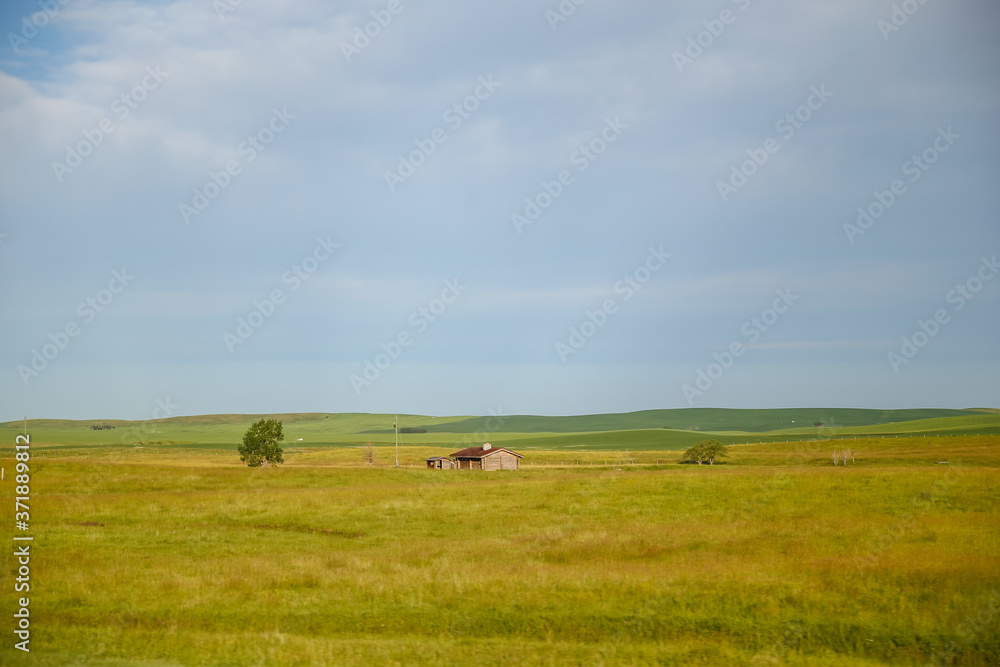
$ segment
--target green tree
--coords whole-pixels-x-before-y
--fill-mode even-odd
[[[284,437],[282,423],[274,419],[261,419],[251,425],[243,437],[243,444],[238,449],[241,461],[246,462],[249,467],[257,467],[283,463],[283,450],[278,444]]]
[[[698,443],[689,449],[684,454],[685,460],[696,461],[700,466],[704,461],[708,461],[710,465],[714,465],[715,460],[728,456],[728,451],[726,446],[715,440],[705,440]]]
[[[698,463],[699,465],[703,463],[704,458],[702,454],[702,447],[700,443],[693,446],[684,452],[682,461],[693,461]]]
[[[683,459],[685,461],[694,461],[700,465],[705,459],[703,452],[704,448],[701,442],[693,446],[684,452]]]

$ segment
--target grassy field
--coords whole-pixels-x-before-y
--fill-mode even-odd
[[[2,664],[73,665],[647,665],[929,665],[1000,665],[1000,508],[996,489],[1000,436],[864,437],[847,441],[818,440],[733,446],[726,466],[680,465],[678,451],[632,447],[529,449],[520,472],[431,471],[421,467],[424,456],[452,452],[452,447],[410,443],[400,449],[403,468],[393,468],[394,448],[378,447],[376,468],[364,466],[357,448],[293,445],[280,468],[247,469],[232,450],[210,445],[97,445],[60,441],[32,447],[31,659],[6,642],[0,649]],[[833,467],[830,454],[845,443],[859,451],[856,465]],[[8,452],[4,497],[15,496]],[[0,602],[11,613],[17,608],[9,585]],[[18,564],[7,549],[3,570],[12,576]],[[2,529],[11,545],[13,516]]]
[[[728,444],[882,435],[938,435],[957,434],[1000,435],[1000,412],[993,410],[907,410],[813,409],[740,410],[699,408],[564,417],[518,416],[483,417],[399,415],[399,427],[424,429],[426,433],[404,433],[399,436],[403,445],[471,446],[488,440],[503,446],[548,449],[590,449],[683,450],[709,436]],[[283,420],[287,443],[294,447],[332,447],[359,446],[368,441],[383,445],[393,443],[392,415],[341,413],[302,413],[270,415],[209,415],[141,421],[32,419],[27,426],[38,444],[80,445],[173,444],[230,449],[254,420],[266,416]],[[11,442],[23,428],[23,422],[0,423],[0,441]],[[108,430],[93,430],[91,426],[114,426]]]

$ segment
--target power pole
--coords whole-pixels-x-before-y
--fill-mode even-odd
[[[398,452],[398,415],[395,415],[394,418],[395,440],[396,462],[396,467],[399,467]]]

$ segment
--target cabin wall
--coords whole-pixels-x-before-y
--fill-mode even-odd
[[[519,470],[519,460],[517,456],[503,451],[497,451],[487,455],[481,459],[462,459],[453,464],[454,467],[460,469],[481,469],[486,471]],[[446,462],[444,467],[449,467]]]
[[[483,463],[483,469],[487,471],[494,471],[501,470],[501,459],[502,453],[487,455],[482,461]]]
[[[507,452],[499,451],[495,454],[489,455],[483,459],[483,464],[484,470],[490,471],[509,470],[519,470],[519,458]]]

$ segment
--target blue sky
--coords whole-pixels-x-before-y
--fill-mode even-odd
[[[568,414],[679,407],[1000,407],[998,230],[1000,7],[984,0],[916,3],[838,1],[588,2],[452,2],[113,2],[16,0],[3,4],[0,55],[0,318],[0,418],[148,418],[168,398],[175,414],[308,411],[449,414]]]

